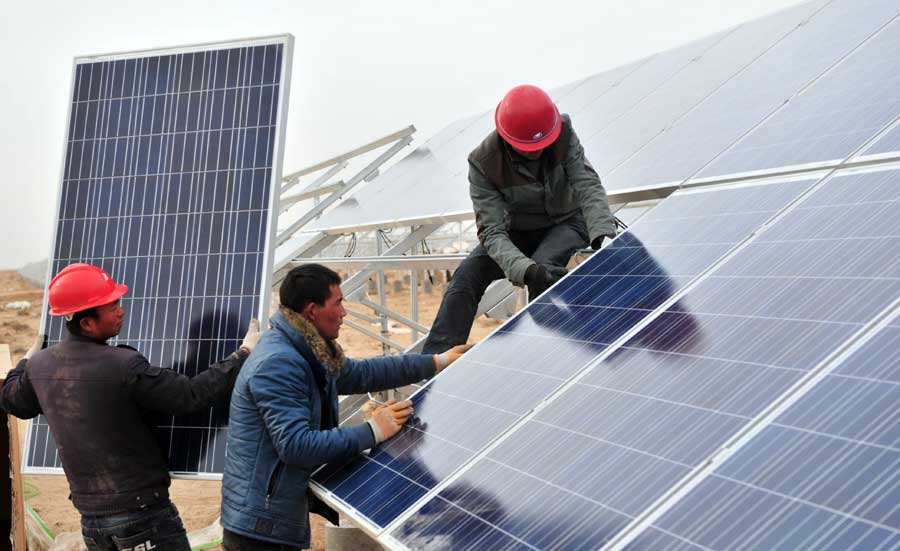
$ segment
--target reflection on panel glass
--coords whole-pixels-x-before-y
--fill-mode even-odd
[[[52,264],[53,274],[72,263],[87,262],[101,267],[130,289],[121,302],[127,314],[120,335],[110,343],[136,347],[155,365],[193,375],[237,349],[250,319],[259,314],[266,234],[284,45],[272,44],[77,64]],[[191,416],[156,418],[161,447],[168,452],[170,470],[178,472],[221,472],[224,456],[227,403]],[[60,467],[44,418],[33,423],[29,467]],[[51,344],[65,338],[64,319],[47,316],[44,327]]]
[[[804,87],[822,74],[900,12],[900,6],[893,0],[835,0],[813,15],[808,22],[792,32],[717,90],[672,127],[666,129],[636,154],[607,174],[604,181],[610,190],[648,186],[669,182],[679,182],[689,178]]]
[[[900,525],[896,505],[900,500],[898,435],[900,428],[897,407],[900,399],[900,325],[886,327],[786,411],[636,539],[630,549],[727,549],[739,540],[746,549],[890,549],[900,544]]]
[[[399,437],[373,450],[371,454],[340,464],[329,465],[315,475],[315,482],[337,500],[381,527],[385,526],[587,366],[598,355],[690,280],[812,184],[809,180],[674,195],[657,206],[611,244],[580,265],[572,274],[538,299],[415,396],[417,422],[404,428]],[[675,346],[681,339],[675,335],[667,346]]]
[[[802,94],[794,98],[773,116],[700,173],[700,178],[826,161],[842,161],[875,135],[900,114],[900,100],[895,93],[900,83],[900,21],[894,21]]]
[[[561,540],[585,548],[599,548],[707,458],[900,295],[900,221],[894,216],[900,199],[897,172],[887,171],[838,177],[828,182],[701,282],[624,345],[555,398],[394,532],[394,536],[413,547],[423,540],[444,542],[435,549],[479,549],[482,541],[505,538],[496,549],[515,549],[524,544],[539,549],[566,549]],[[469,527],[465,533],[458,532],[451,519],[466,511]],[[873,221],[853,226],[844,222],[870,216]],[[743,525],[722,516],[722,524],[733,529]],[[736,540],[724,538],[722,548],[732,548]],[[790,548],[760,544],[748,548]],[[553,509],[534,508],[538,504],[553,504]],[[523,488],[523,502],[512,488]],[[830,405],[819,397],[818,410]],[[709,501],[698,515],[710,512]]]

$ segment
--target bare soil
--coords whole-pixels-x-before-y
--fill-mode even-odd
[[[31,345],[39,330],[43,291],[32,286],[14,271],[0,271],[0,342],[9,344],[13,362],[17,362]],[[29,499],[28,504],[36,511],[55,534],[80,531],[80,516],[68,500],[69,490],[65,477],[53,475],[27,475],[24,480],[36,489],[37,495]],[[221,483],[216,481],[172,480],[171,498],[178,508],[188,531],[198,530],[211,524],[219,515]],[[346,326],[342,330],[339,341],[348,356],[359,358],[369,357],[382,354],[382,344]],[[419,291],[418,305],[419,321],[426,326],[430,325],[438,310],[444,287],[442,274],[437,274],[431,295]],[[411,317],[411,299],[408,285],[404,284],[399,292],[394,292],[393,280],[398,277],[403,282],[403,272],[387,272],[387,303],[390,308],[407,317]],[[499,321],[481,317],[475,323],[469,343],[474,343],[491,333],[500,325]],[[313,516],[311,550],[324,551],[324,525],[321,517]],[[389,338],[401,344],[411,344],[413,336],[394,324]],[[27,310],[7,310],[4,305],[18,301],[29,301],[33,305]],[[382,331],[379,323],[373,324],[350,317],[378,334]],[[372,311],[358,304],[349,303],[347,307],[364,314],[373,315]],[[27,426],[26,422],[19,422],[19,431],[23,444]],[[371,301],[378,302],[378,296],[369,296]]]

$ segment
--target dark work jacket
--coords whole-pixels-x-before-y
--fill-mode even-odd
[[[157,442],[149,417],[154,412],[175,415],[185,414],[201,410],[228,398],[240,368],[247,356],[246,352],[239,351],[194,377],[187,377],[172,370],[152,366],[138,351],[127,347],[114,347],[80,336],[70,336],[63,342],[38,352],[28,360],[23,359],[8,375],[0,396],[0,408],[20,418],[31,418],[43,413],[47,418],[70,487],[72,503],[83,514],[103,515],[135,509],[168,498],[169,476],[166,459]]]
[[[479,240],[493,260],[501,267],[509,280],[515,284],[523,284],[525,270],[535,262],[524,255],[513,243],[509,236],[509,231],[524,231],[544,229],[560,223],[581,211],[587,224],[590,242],[601,236],[615,237],[615,220],[610,211],[607,197],[598,175],[584,156],[584,151],[567,115],[562,115],[562,129],[556,141],[546,149],[541,157],[536,174],[526,168],[525,158],[513,152],[496,131],[491,132],[468,156],[470,195],[473,203]]]

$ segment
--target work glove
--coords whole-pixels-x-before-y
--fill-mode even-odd
[[[567,268],[546,264],[536,264],[530,266],[526,271],[524,278],[525,283],[529,291],[529,300],[532,300],[541,294],[548,288],[568,273]]]
[[[433,357],[434,360],[436,373],[438,373],[450,365],[462,356],[466,352],[474,346],[474,344],[464,344],[462,345],[458,345],[441,354],[435,354]]]
[[[245,349],[249,354],[259,341],[262,335],[260,328],[259,320],[251,319],[246,333],[241,344],[240,348]]]
[[[590,247],[594,250],[598,250],[602,248],[603,241],[605,236],[601,235],[596,238],[591,242]]]
[[[387,440],[399,432],[403,425],[413,413],[412,401],[397,402],[396,400],[390,400],[383,405],[376,408],[368,422],[375,438],[376,445]]]
[[[28,359],[35,353],[41,350],[43,346],[46,336],[42,334],[36,335],[36,337],[32,345],[26,352],[23,357],[24,359]]]

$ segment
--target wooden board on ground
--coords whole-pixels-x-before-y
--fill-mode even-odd
[[[15,551],[26,551],[24,517],[23,487],[20,462],[21,452],[17,419],[12,416],[0,416],[0,449],[0,457],[5,457],[4,466],[9,474],[0,481],[0,496],[7,491],[12,498],[0,506],[0,525],[5,531],[8,527],[10,531],[10,540],[0,540],[0,549],[11,549]],[[0,382],[12,368],[8,344],[0,344]]]

